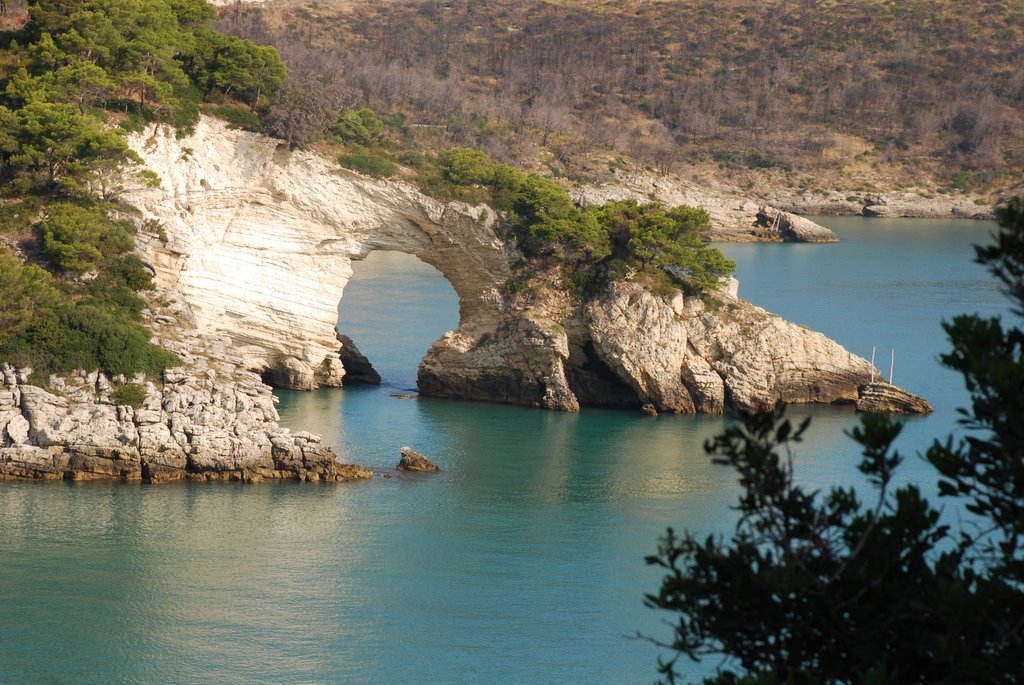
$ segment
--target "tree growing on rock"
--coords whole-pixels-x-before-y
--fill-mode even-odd
[[[669,683],[676,682],[679,658],[722,657],[722,664],[705,683],[1024,683],[1024,676],[1024,462],[1024,330],[1003,326],[1001,319],[962,315],[943,325],[954,347],[942,363],[962,373],[973,401],[962,422],[972,430],[962,441],[936,441],[924,456],[939,471],[939,495],[957,497],[974,519],[954,531],[914,484],[894,488],[893,476],[903,457],[891,447],[902,426],[886,416],[866,416],[850,436],[864,448],[860,468],[873,489],[867,505],[854,488],[835,487],[823,494],[797,484],[789,449],[800,441],[808,420],[796,427],[777,412],[750,416],[705,446],[717,462],[736,468],[743,489],[735,532],[727,539],[669,532],[648,562],[666,571],[658,592],[647,596],[648,605],[675,614],[674,637],[666,644],[675,654],[659,668]],[[1017,199],[1002,214],[996,245],[977,249],[977,261],[989,267],[1013,302],[1015,316],[1024,315],[1024,202]]]

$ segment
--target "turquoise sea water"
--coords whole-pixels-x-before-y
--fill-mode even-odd
[[[456,296],[437,271],[403,255],[375,254],[358,267],[341,306],[341,326],[382,371],[382,387],[279,394],[282,422],[294,428],[319,430],[344,459],[387,470],[397,462],[399,446],[409,444],[440,463],[442,474],[400,476],[340,487],[285,483],[254,486],[0,483],[0,683],[648,683],[654,681],[657,650],[634,634],[668,636],[663,617],[642,607],[642,593],[654,590],[659,576],[642,563],[668,525],[708,532],[728,530],[736,490],[731,472],[711,465],[700,446],[729,420],[718,417],[642,417],[630,412],[589,410],[575,416],[511,407],[389,396],[414,387],[416,364],[431,341],[458,321]],[[971,262],[971,243],[984,240],[991,223],[824,219],[844,240],[838,245],[723,245],[738,264],[741,295],[781,315],[824,332],[865,357],[876,345],[878,366],[888,371],[889,349],[896,347],[895,381],[933,401],[934,416],[909,421],[900,446],[910,455],[955,427],[955,408],[967,400],[957,376],[941,369],[935,358],[947,346],[938,321],[964,311],[1001,312],[1004,303],[983,270]],[[856,479],[854,450],[840,432],[855,420],[847,408],[819,408],[806,446],[796,455],[800,476],[809,483],[825,484]],[[930,485],[929,469],[911,455],[902,478]]]

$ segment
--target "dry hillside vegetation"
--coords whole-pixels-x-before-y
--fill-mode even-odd
[[[484,3],[430,0],[282,2],[224,8],[220,29],[278,47],[289,66],[293,81],[315,120],[317,108],[371,107],[409,140],[426,150],[455,145],[482,148],[496,160],[545,167],[557,175],[598,179],[612,167],[634,163],[691,176],[710,169],[738,183],[766,177],[791,186],[825,183],[852,190],[876,190],[871,184],[918,186],[943,191],[1012,191],[1024,161],[1024,5],[1017,0],[989,0],[965,5],[949,0],[704,0],[647,2],[499,0]]]

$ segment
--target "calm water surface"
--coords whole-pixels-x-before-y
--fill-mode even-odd
[[[575,415],[448,401],[395,399],[389,395],[415,387],[415,365],[432,340],[457,323],[457,301],[448,283],[433,269],[403,255],[375,254],[358,267],[341,306],[341,330],[352,336],[385,377],[382,387],[279,394],[283,424],[321,432],[342,458],[384,469],[395,464],[400,446],[410,444],[437,461],[444,472],[337,487],[285,483],[254,486],[175,484],[154,487],[105,484],[6,483],[0,491],[0,683],[649,683],[655,679],[656,650],[633,634],[668,635],[661,616],[642,607],[642,593],[654,590],[659,576],[642,565],[667,525],[707,532],[727,530],[736,490],[730,471],[711,466],[701,447],[728,419],[663,416],[653,420],[630,413],[591,410]],[[955,408],[967,400],[958,378],[935,361],[947,344],[938,322],[962,311],[996,313],[1004,305],[982,269],[971,263],[971,243],[986,239],[991,223],[823,219],[844,241],[838,245],[724,245],[737,264],[743,296],[792,320],[825,332],[864,357],[876,346],[879,367],[887,369],[891,347],[896,349],[895,381],[929,398],[938,409],[932,417],[909,421],[900,448],[910,455],[955,427]],[[808,443],[797,456],[802,479],[825,485],[855,478],[855,452],[840,432],[854,421],[848,409],[818,408]],[[930,485],[929,469],[911,455],[902,478]]]

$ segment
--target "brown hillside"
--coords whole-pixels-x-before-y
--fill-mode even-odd
[[[752,189],[767,178],[779,184],[870,190],[911,185],[943,191],[1011,191],[1020,180],[1024,158],[1024,4],[1016,0],[994,0],[965,4],[946,0],[704,0],[647,2],[498,0],[488,2],[421,0],[323,0],[309,3],[289,1],[224,9],[222,27],[278,46],[297,79],[312,80],[339,104],[366,106],[399,118],[406,136],[421,146],[468,145],[484,148],[496,159],[549,168],[552,173],[596,178],[628,160],[693,176],[710,172]]]

